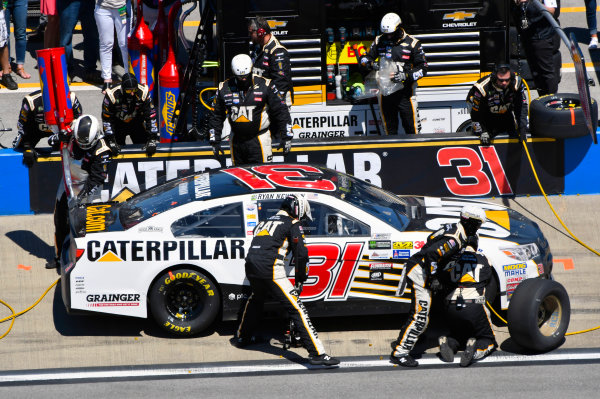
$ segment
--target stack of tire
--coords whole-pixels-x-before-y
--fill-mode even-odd
[[[530,121],[530,131],[533,137],[547,137],[564,139],[585,136],[589,133],[580,99],[578,94],[558,93],[549,95],[542,96],[531,101],[529,113]],[[592,122],[594,133],[597,128],[598,122],[598,106],[595,100],[591,98],[591,110]]]

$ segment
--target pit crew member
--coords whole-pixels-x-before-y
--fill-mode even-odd
[[[439,285],[438,281],[434,278],[438,270],[442,270],[451,259],[464,247],[468,237],[474,235],[485,220],[485,212],[477,206],[468,205],[461,210],[459,223],[447,225],[428,236],[427,241],[421,250],[410,257],[404,266],[398,289],[396,295],[402,295],[406,288],[410,288],[411,304],[411,310],[405,323],[401,329],[398,338],[392,344],[393,351],[390,356],[390,362],[407,367],[415,367],[419,364],[410,356],[410,352],[414,347],[419,337],[426,330],[429,320],[429,314],[432,301],[432,285]]]
[[[491,74],[478,80],[470,90],[466,100],[470,111],[473,132],[479,136],[482,145],[490,145],[493,137],[499,133],[515,134],[519,132],[522,138],[526,138],[528,109],[525,86],[521,78],[514,73],[509,64],[497,64]]]
[[[45,265],[49,269],[58,267],[63,243],[69,231],[69,223],[68,218],[69,208],[80,202],[85,198],[98,193],[107,177],[107,168],[111,158],[111,150],[102,136],[98,120],[93,115],[82,115],[73,122],[73,131],[68,144],[68,163],[73,192],[71,198],[67,198],[67,193],[65,189],[64,176],[58,188],[54,212],[55,238],[55,258]]]
[[[114,156],[118,154],[121,146],[125,144],[126,136],[130,135],[131,141],[135,144],[145,144],[142,148],[148,156],[152,156],[156,151],[159,140],[158,117],[147,86],[140,84],[132,73],[125,73],[120,84],[106,90],[102,108],[102,119],[105,139]]]
[[[261,17],[249,20],[248,30],[252,43],[256,46],[256,50],[251,53],[254,63],[254,73],[265,78],[270,79],[285,99],[287,107],[291,107],[293,100],[293,85],[291,75],[291,63],[289,54],[287,49],[280,43],[272,32],[267,20]]]
[[[41,139],[48,137],[48,143],[54,150],[58,149],[60,141],[56,126],[50,126],[45,123],[44,112],[44,108],[42,100],[42,92],[38,90],[25,96],[22,102],[17,125],[18,132],[12,144],[14,150],[23,153],[23,164],[30,168],[37,161],[38,154],[35,148]],[[78,118],[82,112],[82,108],[80,103],[74,92],[70,92],[70,97],[74,119]]]
[[[368,69],[378,68],[374,62],[378,59],[380,64],[383,59],[395,63],[396,70],[391,77],[392,82],[403,84],[403,88],[388,95],[382,97],[381,109],[385,128],[388,135],[398,135],[398,113],[400,113],[403,128],[406,134],[415,134],[420,132],[421,126],[419,118],[415,92],[417,85],[417,81],[427,74],[427,63],[424,51],[419,40],[407,34],[401,26],[401,19],[396,13],[388,13],[381,20],[381,30],[382,34],[376,37],[367,53],[360,58],[360,64]]]
[[[311,364],[332,366],[339,364],[339,360],[326,354],[324,347],[318,336],[300,299],[297,288],[292,285],[287,276],[284,266],[284,258],[291,252],[295,260],[295,278],[296,284],[306,281],[308,274],[308,250],[305,244],[301,221],[305,218],[312,220],[309,203],[305,197],[291,194],[283,200],[280,210],[274,215],[258,224],[254,231],[254,236],[246,259],[245,270],[252,289],[252,293],[246,304],[235,340],[236,346],[243,347],[257,341],[253,334],[260,320],[265,299],[269,294],[282,304],[295,324],[304,346],[308,351]]]
[[[449,263],[444,269],[440,276],[444,290],[448,291],[444,303],[444,312],[446,324],[450,330],[449,336],[439,336],[440,352],[442,360],[446,362],[453,362],[459,347],[466,345],[461,357],[460,366],[465,368],[475,360],[480,360],[496,349],[497,345],[489,316],[485,308],[485,287],[492,277],[492,269],[486,256],[482,253],[477,251],[478,243],[477,236],[469,236],[464,251],[458,260]]]
[[[245,54],[238,54],[232,59],[231,66],[234,76],[220,83],[213,102],[214,111],[209,114],[208,126],[209,130],[209,141],[216,156],[223,152],[220,146],[223,125],[226,118],[228,118],[233,136],[230,141],[232,161],[234,165],[271,162],[272,154],[270,128],[280,136],[280,146],[285,154],[289,153],[293,136],[290,113],[281,94],[270,80],[253,74],[252,60]]]

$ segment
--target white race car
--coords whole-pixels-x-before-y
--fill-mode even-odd
[[[520,214],[503,206],[474,200],[405,196],[398,196],[346,174],[322,167],[306,164],[269,164],[260,166],[234,167],[208,171],[172,180],[135,195],[124,202],[96,203],[77,208],[71,214],[71,238],[63,253],[61,271],[63,300],[69,312],[89,311],[146,318],[150,314],[164,329],[179,335],[194,335],[209,327],[216,319],[235,320],[250,291],[244,272],[244,260],[258,222],[277,212],[283,197],[290,193],[305,195],[310,203],[313,220],[304,227],[310,258],[310,274],[301,296],[311,316],[372,314],[408,312],[410,301],[406,295],[396,296],[403,263],[422,247],[429,233],[448,223],[457,222],[461,208],[467,204],[476,204],[485,210],[488,220],[480,229],[480,248],[488,257],[494,269],[494,278],[487,288],[487,296],[498,312],[508,318],[510,332],[517,342],[531,349],[547,350],[559,345],[568,326],[570,311],[568,297],[561,285],[551,280],[552,258],[548,243],[537,225]],[[531,286],[527,290],[516,289],[525,281]],[[294,267],[288,265],[291,280]]]

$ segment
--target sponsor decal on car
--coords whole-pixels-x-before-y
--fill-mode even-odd
[[[369,241],[369,249],[391,249],[391,241],[378,241],[373,240]]]
[[[410,258],[410,250],[393,250],[393,259],[406,259]]]
[[[370,259],[390,259],[390,255],[391,255],[389,251],[373,251],[370,255]]]
[[[397,242],[393,242],[393,246],[392,249],[413,249],[413,242],[411,241],[395,241]]]
[[[373,234],[372,238],[375,240],[389,240],[391,237],[391,233],[375,233],[377,234]]]
[[[138,228],[138,232],[143,233],[141,232],[156,233],[162,233],[163,231],[163,227],[155,226],[144,226],[146,227],[142,227]]]
[[[88,303],[87,307],[96,307],[119,306],[140,306],[140,294],[90,294],[86,296],[86,302]]]
[[[504,265],[503,268],[506,277],[515,276],[525,276],[527,273],[527,265],[524,263],[520,263],[518,264]]]
[[[106,214],[109,214],[110,212],[111,205],[91,205],[86,208],[86,232],[98,232],[106,230]]]
[[[210,197],[211,195],[209,174],[205,173],[200,175],[194,176],[194,186],[195,198],[197,199],[205,197]]]
[[[213,241],[201,240],[161,241],[123,240],[114,241],[110,240],[104,241],[90,240],[86,246],[87,259],[91,262],[110,262],[131,261],[136,262],[182,260],[245,259],[244,241],[237,239],[228,240],[218,239]]]

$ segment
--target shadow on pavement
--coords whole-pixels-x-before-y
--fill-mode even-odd
[[[48,244],[32,232],[25,230],[14,230],[6,233],[6,236],[15,243],[30,254],[39,258],[49,260],[54,258],[54,247]]]

